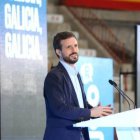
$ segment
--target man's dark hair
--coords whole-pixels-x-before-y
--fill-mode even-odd
[[[54,50],[59,49],[61,50],[62,47],[60,42],[62,41],[60,40],[64,40],[72,37],[76,38],[76,37],[72,32],[64,31],[65,32],[60,32],[55,35],[53,40],[53,44]]]

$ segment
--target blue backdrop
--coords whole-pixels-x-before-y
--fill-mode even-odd
[[[113,63],[112,59],[103,58],[85,57],[81,56],[77,64],[83,81],[86,94],[88,102],[94,107],[98,105],[100,102],[102,105],[106,105],[111,104],[112,108],[113,106],[113,88],[108,82],[109,79],[113,79]],[[90,140],[113,140],[114,138],[114,133],[113,128],[95,128],[93,125],[93,128],[89,128]]]

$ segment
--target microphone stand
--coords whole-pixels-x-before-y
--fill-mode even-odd
[[[134,108],[135,110],[136,106],[133,100],[126,94],[119,88],[117,87],[120,91],[120,93],[121,91],[123,95],[127,98],[133,103]]]
[[[121,91],[123,90],[121,90],[116,86],[114,86],[120,94],[124,97],[127,102],[129,106],[129,110],[131,110],[130,104],[124,93]]]
[[[117,84],[113,81],[112,80],[109,80],[109,83],[114,86],[118,91],[126,100],[129,106],[129,110],[131,110],[130,103],[129,100],[133,103],[135,109],[136,108],[136,106],[134,102],[129,96],[126,95],[120,88],[118,88]],[[128,99],[130,99],[128,100]]]

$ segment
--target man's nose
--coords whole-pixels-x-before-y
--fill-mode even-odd
[[[77,52],[77,49],[74,45],[72,48],[72,52]]]

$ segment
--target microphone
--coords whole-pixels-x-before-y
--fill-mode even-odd
[[[115,81],[109,80],[109,82],[112,86],[114,86],[118,91],[126,100],[129,106],[129,108],[131,110],[131,108],[130,108],[130,103],[129,100],[133,103],[135,109],[136,108],[134,101],[122,91],[120,88],[118,88],[117,84],[114,82]],[[130,99],[128,100],[128,99]]]

